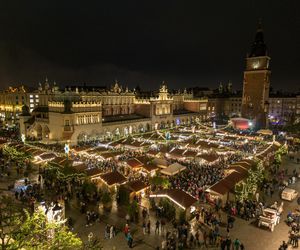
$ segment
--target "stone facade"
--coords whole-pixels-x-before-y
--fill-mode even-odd
[[[268,56],[266,46],[264,42],[262,29],[259,27],[256,34],[254,42],[252,46],[251,52],[246,59],[246,69],[244,72],[243,90],[242,109],[242,116],[247,119],[251,120],[256,128],[263,128],[267,126],[268,103],[270,84],[270,76],[271,72],[269,66],[270,57]]]
[[[110,90],[91,90],[75,88],[67,88],[61,92],[56,85],[52,87],[46,84],[43,89],[40,84],[38,91],[40,98],[40,104],[31,112],[31,116],[22,116],[20,120],[20,128],[22,133],[42,141],[53,141],[68,142],[72,144],[76,144],[81,141],[106,137],[111,139],[130,135],[131,134],[166,128],[170,128],[182,124],[188,124],[192,122],[197,118],[205,119],[207,99],[193,99],[191,94],[186,93],[171,95],[168,90],[167,86],[163,83],[160,88],[157,96],[152,96],[148,98],[136,98],[136,94],[126,88],[125,90],[116,82]]]

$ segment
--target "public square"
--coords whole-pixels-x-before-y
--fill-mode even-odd
[[[89,234],[94,239],[99,239],[103,249],[126,249],[129,243],[124,234],[124,227],[128,222],[133,240],[132,248],[140,249],[164,249],[164,242],[168,234],[179,231],[180,225],[174,226],[174,219],[187,223],[187,238],[181,238],[177,232],[174,241],[178,247],[193,249],[220,249],[222,240],[229,238],[233,241],[237,239],[244,245],[245,249],[277,249],[283,241],[288,241],[290,228],[285,221],[289,212],[294,212],[298,207],[296,199],[291,202],[284,201],[280,222],[272,233],[268,228],[259,228],[257,219],[261,212],[247,218],[236,215],[233,228],[228,230],[228,214],[232,213],[233,200],[226,202],[222,201],[223,195],[213,191],[215,185],[222,185],[223,179],[229,178],[232,173],[229,169],[234,169],[236,173],[249,164],[254,164],[253,156],[264,161],[265,180],[256,183],[259,202],[263,203],[266,208],[276,201],[278,205],[282,202],[279,189],[282,183],[299,191],[299,183],[296,179],[295,184],[289,184],[292,176],[299,172],[298,155],[293,145],[289,154],[281,156],[283,160],[277,170],[273,163],[275,153],[282,147],[280,143],[272,141],[273,136],[261,134],[237,134],[221,129],[217,130],[197,123],[195,125],[183,125],[177,128],[133,135],[127,138],[110,140],[89,142],[82,141],[81,146],[60,148],[46,144],[31,142],[11,142],[3,138],[2,149],[8,160],[2,169],[1,186],[2,193],[14,196],[17,181],[24,179],[24,170],[31,165],[28,178],[29,183],[40,187],[36,193],[26,193],[26,189],[18,196],[20,200],[30,200],[33,196],[35,201],[61,199],[65,201],[65,218],[73,222],[68,227],[85,242],[89,242]],[[179,201],[169,200],[176,209],[173,220],[157,212],[160,204],[148,196],[167,189],[180,187],[195,201],[192,202],[193,212],[188,212],[191,208],[187,207],[182,210],[179,197]],[[127,188],[134,183],[139,183],[139,187],[131,191],[127,203],[118,203],[117,194],[124,195],[121,191],[123,186]],[[17,157],[13,159],[11,148],[34,155],[26,164],[18,162]],[[215,225],[212,220],[208,221],[200,214],[203,208],[207,211],[211,210],[218,217]],[[275,168],[279,182],[273,186],[271,198],[269,189],[262,189],[273,177]],[[86,182],[91,182],[95,187],[92,194],[77,193]],[[115,171],[124,177],[119,183],[104,178]],[[189,176],[196,168],[199,172],[198,183],[189,183]],[[104,192],[110,192],[109,210],[105,209],[102,197]],[[184,169],[169,173],[166,167],[176,163]],[[164,232],[156,232],[156,222],[165,220]],[[133,202],[137,203],[137,211],[132,213],[126,204]],[[150,233],[143,234],[143,224],[150,221]],[[154,182],[155,178],[161,180],[168,180],[165,188]],[[46,180],[51,177],[47,171],[55,169],[61,172],[56,172],[56,177]],[[90,211],[97,215],[96,219],[86,219]],[[234,181],[235,185],[246,177],[242,176]],[[109,235],[111,224],[114,228],[113,236]],[[75,188],[68,188],[68,182],[75,184]],[[205,245],[201,246],[197,242],[203,241],[207,237]],[[202,236],[197,238],[195,233],[198,229]],[[127,221],[127,216],[139,217]],[[216,236],[210,238],[210,232],[216,232]],[[233,190],[229,190],[225,197],[230,196]],[[210,179],[218,173],[219,178]],[[231,203],[230,211],[225,207]],[[143,215],[143,208],[147,211],[146,216]],[[216,205],[221,206],[216,213]],[[65,173],[64,168],[71,168]],[[95,194],[101,197],[94,199]],[[180,218],[183,211],[185,217]],[[110,225],[107,233],[107,225]]]
[[[123,250],[127,249],[148,250],[285,250],[298,249],[300,234],[300,92],[299,84],[300,1],[268,1],[262,0],[240,1],[63,1],[44,0],[40,1],[3,1],[0,10],[0,46],[0,250]]]

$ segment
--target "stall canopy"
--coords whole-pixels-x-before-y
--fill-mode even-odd
[[[85,170],[86,175],[92,179],[96,178],[100,176],[102,172],[101,170],[95,167],[96,168],[90,168]]]
[[[233,172],[226,177],[222,179],[218,182],[206,190],[206,191],[210,193],[219,195],[223,195],[230,192],[234,191],[234,188],[237,183],[246,178],[246,174],[237,172]]]
[[[257,131],[257,134],[266,135],[273,135],[273,132],[271,130],[267,129],[261,129]]]
[[[215,154],[203,154],[196,156],[198,157],[209,163],[212,163],[218,160],[219,158],[219,156]]]
[[[155,158],[153,161],[154,164],[161,168],[167,168],[169,164],[167,160],[163,158]]]
[[[166,168],[162,170],[161,171],[162,174],[168,175],[170,176],[175,175],[180,172],[186,169],[186,167],[178,163],[174,163],[170,165]]]
[[[150,197],[155,198],[163,197],[168,199],[180,207],[185,210],[187,209],[196,203],[197,201],[194,197],[183,191],[179,189],[165,189],[156,192],[152,194],[150,194]]]
[[[128,188],[132,191],[136,193],[138,193],[149,187],[150,186],[145,183],[139,180],[135,180],[137,181],[134,181],[127,183]]]
[[[45,153],[43,154],[38,156],[39,159],[43,161],[48,161],[56,158],[57,157],[56,154],[52,153]]]
[[[100,175],[100,179],[109,186],[115,185],[119,185],[125,183],[127,180],[125,176],[124,176],[120,173],[116,171],[112,171],[114,172],[110,172]]]
[[[110,152],[105,152],[100,154],[103,159],[110,159],[118,156],[122,154],[124,152],[118,151],[108,151]]]
[[[137,159],[136,158],[133,158],[126,160],[126,164],[133,169],[137,169],[142,167],[143,165],[143,163]]]

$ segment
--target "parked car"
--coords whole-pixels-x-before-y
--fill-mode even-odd
[[[269,208],[267,208],[263,210],[263,214],[260,216],[259,217],[258,227],[264,226],[267,227],[273,232],[276,225],[279,224],[280,220],[280,216],[277,210],[275,209]]]
[[[294,200],[296,197],[297,199],[298,193],[296,190],[290,188],[286,188],[282,191],[281,195],[281,197],[284,201],[285,200],[291,201]]]

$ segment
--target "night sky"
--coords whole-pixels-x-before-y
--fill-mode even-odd
[[[7,0],[0,3],[0,83],[2,88],[11,85],[23,84],[34,87],[47,76],[50,82],[54,80],[60,85],[71,85],[86,83],[90,85],[111,85],[115,79],[132,88],[138,85],[145,89],[156,89],[164,79],[171,88],[180,88],[196,86],[214,88],[221,82],[232,81],[234,88],[241,89],[246,54],[250,49],[257,27],[258,19],[262,18],[265,37],[271,59],[272,78],[271,85],[276,89],[300,90],[300,72],[300,0],[293,0],[199,1],[171,1],[167,0],[151,1],[120,1],[108,0],[104,1],[54,0],[22,1]]]

